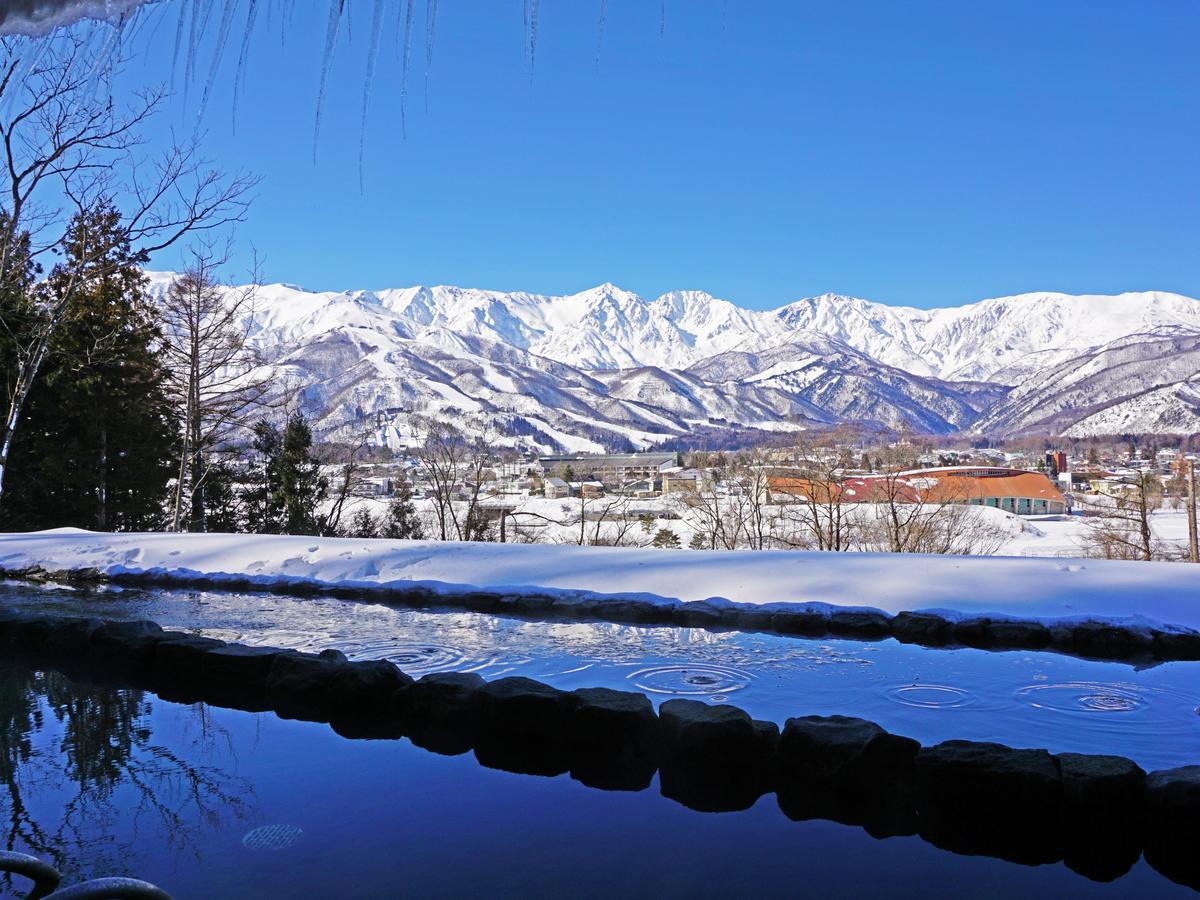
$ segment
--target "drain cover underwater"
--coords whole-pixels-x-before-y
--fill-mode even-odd
[[[303,830],[294,826],[283,824],[274,824],[256,828],[246,833],[242,840],[242,844],[248,848],[258,850],[272,850],[285,849],[293,845],[303,834]]]

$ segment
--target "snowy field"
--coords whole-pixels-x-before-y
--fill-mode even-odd
[[[95,568],[110,574],[149,573],[165,578],[203,575],[217,581],[247,578],[259,585],[349,586],[370,589],[420,586],[447,593],[475,587],[514,595],[535,588],[567,602],[610,595],[668,604],[717,598],[741,604],[828,604],[875,608],[894,613],[906,610],[947,609],[965,613],[992,613],[1039,619],[1086,618],[1200,628],[1200,567],[1181,563],[1122,562],[1022,557],[970,557],[781,551],[672,551],[659,549],[338,539],[297,536],[118,534],[57,530],[37,533],[0,535],[0,566],[10,571],[39,565],[48,570]]]
[[[1079,556],[1087,538],[1087,520],[1080,516],[1018,517],[1004,514],[1022,523],[1022,527],[1011,531],[1000,551],[1004,555],[1029,556],[1053,556],[1062,557]],[[1151,515],[1151,526],[1155,537],[1183,552],[1187,543],[1187,523],[1185,510],[1181,509],[1159,509]]]
[[[623,511],[632,518],[645,511],[653,520],[646,530],[639,525],[623,528],[614,521],[595,522],[595,518],[612,499],[589,500],[584,506],[592,519],[581,523],[581,501],[577,498],[554,500],[530,498],[517,505],[517,515],[509,520],[509,541],[550,544],[611,542],[620,534],[620,543],[627,546],[648,545],[658,529],[666,529],[679,538],[681,548],[687,548],[697,530],[703,527],[701,517],[677,499],[630,500],[627,507],[614,507],[614,512]],[[971,507],[970,514],[998,536],[995,555],[1012,556],[1083,557],[1088,539],[1088,520],[1079,515],[1019,516],[996,508]],[[1151,527],[1156,539],[1182,556],[1187,551],[1187,516],[1182,508],[1162,508],[1151,513]],[[367,508],[379,520],[387,515],[388,501],[383,499],[354,499],[343,519],[348,521],[356,509]],[[431,500],[416,500],[416,506],[427,536],[437,532]],[[859,504],[854,510],[865,514],[872,504]]]

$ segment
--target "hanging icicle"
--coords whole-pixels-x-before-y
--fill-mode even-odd
[[[180,4],[179,17],[176,32],[172,62],[170,84],[174,89],[176,73],[178,72],[180,51],[188,12],[193,8],[187,4]]]
[[[429,109],[429,90],[430,72],[432,64],[438,6],[437,0],[427,0],[426,11],[425,62],[424,85],[424,109],[427,116]]]
[[[600,8],[597,33],[597,40],[595,66],[599,72],[601,52],[606,18],[606,12],[607,0],[600,0]]]
[[[665,35],[666,5],[666,0],[661,0],[660,7],[660,39]]]
[[[406,114],[408,78],[410,69],[412,28],[413,23],[415,0],[406,0],[405,20],[403,42],[401,93],[401,112],[402,140],[406,140]]]
[[[522,50],[523,56],[527,56],[528,50],[529,20],[529,0],[522,0],[523,23],[522,30]]]
[[[331,63],[332,55],[338,32],[345,0],[331,0],[329,21],[327,27],[326,39],[321,69],[314,128],[313,157],[315,163],[317,152],[317,143],[319,135],[327,79]]]
[[[202,120],[207,107],[208,102],[227,40],[236,9],[237,3],[232,0],[226,0],[218,30],[217,41],[209,71],[205,84],[197,117],[198,122]]]
[[[532,83],[535,61],[539,12],[540,0],[530,0],[529,33],[529,48],[530,78]]]
[[[191,5],[192,11],[190,23],[188,42],[188,50],[185,63],[184,78],[184,96],[186,101],[187,96],[195,77],[195,67],[197,51],[200,37],[201,23],[201,4],[199,0]]]
[[[383,26],[383,21],[387,0],[375,0],[374,10],[369,38],[369,42],[366,73],[364,84],[363,102],[360,129],[359,151],[358,155],[360,194],[363,190],[363,181],[365,149],[365,136],[370,98],[372,88],[380,38]]]
[[[238,107],[240,98],[244,90],[245,72],[248,59],[250,40],[254,27],[258,5],[254,0],[249,1],[244,33],[235,74],[232,108],[232,130],[236,134]],[[268,6],[268,17],[271,11]]]

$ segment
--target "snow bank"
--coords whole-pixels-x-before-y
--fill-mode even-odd
[[[566,601],[613,597],[667,605],[702,600],[777,607],[813,603],[874,608],[892,614],[903,611],[952,610],[962,615],[993,614],[1045,621],[1091,619],[1143,625],[1200,629],[1200,565],[1006,557],[972,557],[772,551],[682,551],[596,547],[424,542],[243,535],[108,534],[60,531],[0,535],[0,568],[11,571],[37,566],[49,571],[95,569],[107,575],[136,574],[183,580],[202,576],[216,582],[242,580],[265,587],[422,588],[448,594],[477,588],[509,595],[536,591]]]

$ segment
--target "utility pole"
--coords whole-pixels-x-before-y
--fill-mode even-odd
[[[1189,561],[1193,563],[1200,563],[1200,538],[1198,538],[1197,513],[1196,460],[1186,460],[1188,473],[1187,482],[1187,513],[1189,544]]]

